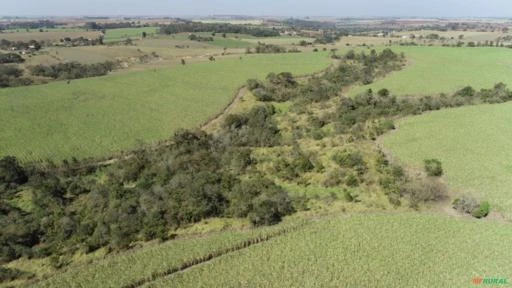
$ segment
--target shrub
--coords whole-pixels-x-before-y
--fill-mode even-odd
[[[0,282],[6,282],[21,278],[27,278],[33,276],[31,273],[29,273],[13,268],[0,267]]]
[[[351,187],[355,187],[359,186],[360,182],[357,176],[358,175],[354,173],[350,173],[345,177],[344,181],[347,186]]]
[[[424,167],[426,172],[428,176],[431,176],[438,177],[443,175],[443,170],[441,161],[436,159],[426,159],[428,160],[424,160]]]
[[[452,204],[454,209],[462,213],[469,214],[476,218],[484,218],[489,214],[490,210],[490,206],[489,202],[485,201],[478,203],[479,202],[472,197],[465,196],[455,199]]]
[[[476,92],[475,89],[470,86],[467,86],[462,89],[456,92],[455,95],[458,96],[466,97],[470,97],[474,96]]]
[[[264,84],[260,81],[256,79],[251,79],[247,80],[247,88],[251,91],[252,91],[258,88],[264,88]]]
[[[402,188],[403,189],[402,193],[409,195],[410,203],[411,208],[417,208],[419,203],[431,201],[436,201],[444,198],[447,194],[447,187],[434,178],[425,178],[427,179],[416,178],[405,184]]]
[[[483,201],[485,202],[480,203],[479,207],[471,212],[471,215],[476,218],[483,218],[487,216],[489,214],[490,210],[490,205],[487,201]]]
[[[474,210],[478,208],[479,206],[478,202],[473,198],[465,196],[464,196],[460,198],[456,198],[452,203],[453,208],[458,211],[462,213],[471,214]]]
[[[332,158],[334,162],[338,164],[340,167],[347,168],[353,168],[359,166],[363,166],[366,164],[365,163],[362,156],[359,151],[355,151],[353,152],[345,150],[346,151],[339,152],[335,154]]]
[[[381,88],[378,92],[378,95],[382,97],[386,97],[390,95],[390,91],[388,89],[384,88],[382,90]]]

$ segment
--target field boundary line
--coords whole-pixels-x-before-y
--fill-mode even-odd
[[[157,280],[183,271],[215,259],[250,247],[254,245],[266,242],[270,240],[298,230],[306,226],[309,222],[305,221],[301,223],[287,228],[281,229],[275,232],[264,235],[260,235],[256,237],[238,243],[230,247],[222,249],[212,252],[197,258],[186,261],[181,264],[159,272],[154,272],[149,276],[145,277],[123,286],[121,288],[136,288]]]

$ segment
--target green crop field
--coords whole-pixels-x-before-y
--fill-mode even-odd
[[[422,167],[424,159],[436,158],[442,161],[447,182],[459,193],[465,193],[489,202],[504,213],[508,218],[512,217],[512,157],[510,135],[512,135],[512,103],[474,106],[455,109],[444,110],[405,119],[399,123],[399,131],[387,135],[384,139],[384,145],[389,148],[397,159],[418,168]]]
[[[142,33],[145,32],[149,35],[158,33],[158,27],[143,27],[141,28],[129,28],[107,29],[106,34],[104,40],[106,43],[111,42],[122,41],[131,38],[133,39],[142,37]]]
[[[508,278],[512,277],[512,247],[503,244],[509,242],[512,234],[509,224],[414,213],[373,215],[369,214],[346,217],[337,217],[319,221],[302,229],[240,251],[235,252],[151,283],[145,287],[331,287],[471,287],[473,277],[489,277]]]
[[[140,139],[148,142],[168,138],[176,129],[196,127],[221,110],[233,97],[236,90],[250,78],[264,78],[267,73],[287,71],[297,74],[311,73],[327,67],[330,62],[326,53],[300,53],[294,54],[245,56],[241,59],[231,58],[211,63],[198,63],[175,68],[109,75],[105,77],[92,78],[72,81],[68,84],[64,81],[43,85],[0,89],[0,120],[4,127],[0,132],[0,155],[14,155],[24,160],[45,159],[61,160],[65,158],[98,156],[133,147]]]
[[[251,239],[279,233],[302,225],[300,219],[275,226],[239,231],[226,231],[206,236],[188,239],[173,240],[159,245],[155,245],[131,252],[114,255],[92,263],[75,267],[64,273],[59,273],[45,281],[38,283],[33,287],[123,287],[141,279],[149,277],[153,274],[164,272],[171,268],[178,267],[183,263],[219,251],[223,251]]]
[[[386,88],[396,95],[431,95],[441,93],[449,93],[468,85],[472,86],[477,89],[488,88],[501,81],[507,84],[512,84],[512,50],[504,48],[461,48],[439,47],[393,47],[393,51],[402,52],[410,59],[408,67],[385,78],[376,81],[370,85],[356,87],[349,92],[352,96],[371,88],[375,91]]]

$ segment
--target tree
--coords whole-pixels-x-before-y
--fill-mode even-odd
[[[388,89],[384,88],[382,89],[381,89],[377,92],[379,96],[384,97],[388,97],[390,95],[390,91]]]
[[[147,33],[145,32],[146,31],[142,32],[142,38],[146,38],[147,37]]]

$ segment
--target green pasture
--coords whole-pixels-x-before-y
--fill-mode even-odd
[[[135,251],[127,252],[117,255],[111,255],[103,259],[88,264],[72,267],[66,272],[57,274],[45,281],[38,283],[33,287],[124,287],[136,281],[150,276],[154,273],[165,272],[168,268],[178,267],[183,263],[218,251],[222,251],[248,240],[272,234],[300,225],[300,221],[293,221],[289,223],[270,227],[238,231],[225,231],[197,237],[169,241],[162,244],[149,246]]]
[[[512,275],[512,248],[504,243],[508,243],[512,235],[510,224],[464,219],[426,214],[405,213],[403,214],[365,214],[347,217],[340,216],[325,220],[321,220],[300,230],[255,246],[229,254],[190,269],[156,281],[144,287],[324,287],[471,287],[473,277],[494,277],[510,279]]]
[[[349,91],[350,95],[356,95],[369,89],[376,91],[383,88],[389,89],[393,94],[401,96],[406,95],[418,96],[423,95],[432,95],[442,93],[451,93],[465,86],[470,85],[477,89],[490,87],[499,81],[508,84],[512,84],[512,49],[502,48],[456,48],[431,46],[433,47],[392,47],[393,51],[404,52],[409,61],[408,66],[401,71],[392,74],[369,85],[355,87]]]
[[[104,40],[104,43],[121,41],[125,40],[129,38],[134,39],[142,38],[142,33],[145,32],[149,35],[158,33],[158,27],[143,27],[141,28],[123,28],[111,29],[107,29]]]
[[[101,156],[124,149],[129,149],[140,141],[149,142],[167,138],[178,128],[189,128],[196,127],[223,109],[232,98],[237,89],[249,78],[263,78],[270,72],[288,71],[297,74],[311,73],[325,68],[330,62],[326,53],[296,53],[277,55],[255,55],[219,60],[213,63],[190,64],[174,68],[117,74],[95,78],[56,82],[45,85],[0,89],[0,120],[4,127],[0,131],[0,156],[13,155],[25,160],[49,159],[60,160],[73,157],[82,158],[92,156]]]
[[[389,134],[384,137],[384,146],[389,149],[396,159],[417,168],[421,169],[424,159],[436,158],[442,161],[446,180],[455,190],[457,194],[467,194],[482,200],[488,200],[492,206],[503,212],[509,219],[512,215],[512,124],[512,103],[491,105],[483,105],[444,110],[404,119],[399,124],[399,129],[394,133]]]

